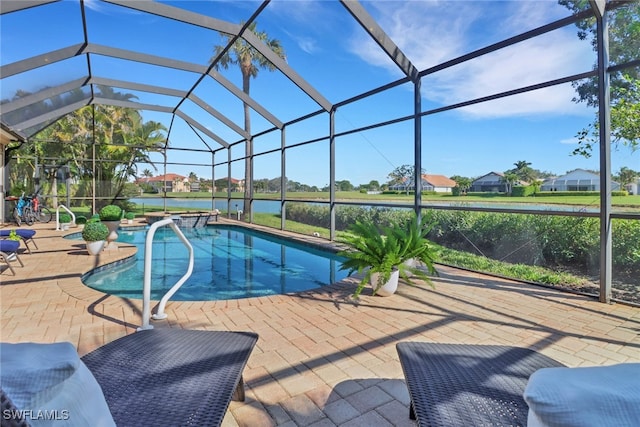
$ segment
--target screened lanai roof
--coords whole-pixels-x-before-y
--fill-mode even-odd
[[[487,1],[484,24],[490,21],[479,37],[460,51],[459,46],[430,50],[439,54],[426,57],[417,54],[416,45],[445,46],[450,32],[461,26],[456,8],[465,6],[465,2],[399,2],[179,1],[66,0],[62,1],[1,1],[2,19],[1,92],[2,106],[0,119],[7,132],[27,139],[61,117],[87,105],[100,104],[129,107],[144,111],[145,118],[163,123],[169,130],[168,146],[218,150],[248,138],[244,128],[243,105],[250,107],[253,134],[282,128],[285,123],[331,110],[341,103],[385,87],[413,82],[434,72],[453,67],[467,59],[513,45],[593,15],[588,2],[581,13],[573,16],[567,8],[558,8],[555,16],[537,17],[533,3],[530,21],[514,23],[506,21],[508,15]],[[276,68],[276,72],[261,71],[258,79],[252,79],[250,97],[243,92],[241,75],[236,67],[222,68],[213,46],[234,42],[238,38],[245,40],[262,53]],[[258,31],[263,31],[286,47],[287,60],[280,59],[247,27],[256,21]],[[449,22],[429,21],[429,8],[442,8],[450,18]],[[402,28],[408,17],[417,14],[423,17],[424,26]],[[171,133],[178,127],[190,129],[194,138],[181,141]],[[410,101],[404,111],[394,112],[395,117],[414,113]],[[506,83],[494,87],[500,92],[515,89]],[[438,95],[431,98],[434,109],[438,107]],[[575,73],[584,71],[582,64],[576,64]],[[509,55],[528,55],[515,49]],[[321,45],[316,42],[321,37],[328,43]],[[519,7],[517,1],[506,8]]]

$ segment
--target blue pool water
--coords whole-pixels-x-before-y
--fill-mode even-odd
[[[195,263],[192,275],[171,299],[182,301],[200,301],[234,299],[298,292],[320,287],[340,280],[347,276],[346,271],[340,271],[341,258],[332,253],[262,233],[231,226],[212,226],[214,227],[181,229],[194,248]],[[102,269],[84,277],[83,281],[87,286],[106,293],[124,297],[141,299],[144,273],[144,246],[147,230],[125,231],[120,228],[118,241],[136,245],[138,249],[136,259]],[[153,244],[152,299],[158,300],[184,275],[188,267],[188,250],[171,229],[164,226],[156,231]]]

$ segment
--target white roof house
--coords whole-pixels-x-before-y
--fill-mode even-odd
[[[562,176],[545,179],[541,187],[541,191],[600,191],[600,179],[599,174],[581,169],[577,169]],[[611,184],[613,190],[619,190],[621,185],[613,180]]]

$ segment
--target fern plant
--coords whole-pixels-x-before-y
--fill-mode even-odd
[[[426,267],[428,272],[432,274],[436,273],[433,265],[434,251],[426,238],[429,229],[424,227],[414,218],[404,227],[396,225],[389,227],[379,227],[371,221],[358,221],[349,228],[349,233],[340,238],[339,242],[346,245],[347,249],[341,251],[337,254],[347,259],[341,265],[340,270],[349,270],[349,274],[356,272],[364,275],[356,289],[353,296],[358,297],[371,278],[374,273],[379,273],[377,282],[372,284],[374,296],[390,278],[394,270],[399,270],[399,274],[408,284],[413,284],[410,274],[431,284],[429,277],[422,269],[409,265],[406,261],[414,259],[419,260]]]

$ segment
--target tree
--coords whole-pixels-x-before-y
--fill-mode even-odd
[[[153,177],[153,173],[148,169],[147,168],[142,171],[142,176],[148,178]]]
[[[230,65],[238,65],[242,74],[243,92],[250,95],[250,79],[257,77],[259,69],[265,69],[275,72],[276,66],[272,63],[254,47],[245,40],[240,37],[235,40],[230,49],[225,50],[235,36],[223,33],[219,33],[226,43],[214,46],[214,56],[210,59],[215,62],[214,66],[217,71],[221,68],[228,69]],[[250,111],[248,104],[244,103],[244,129],[249,136],[245,144],[245,180],[246,184],[244,210],[245,215],[250,215],[250,203],[246,200],[253,197],[253,144],[251,132]],[[257,22],[252,22],[245,31],[251,31],[270,49],[282,59],[286,59],[285,51],[277,39],[270,39],[266,33],[256,31]]]
[[[390,179],[390,185],[404,185],[407,194],[409,193],[409,189],[413,187],[414,182],[415,178],[415,166],[413,165],[406,164],[395,168],[388,176]],[[421,172],[423,175],[426,171],[423,169]]]
[[[342,180],[340,181],[336,181],[336,186],[337,191],[343,191],[345,192],[354,190],[354,185],[348,180]]]
[[[617,180],[622,188],[629,184],[634,182],[640,176],[640,172],[631,169],[627,167],[621,167],[616,177]]]
[[[517,181],[518,183],[519,177],[514,173],[507,173],[509,172],[505,173],[501,179],[502,182],[505,183],[506,189],[506,193],[510,195],[511,195],[513,186]]]
[[[368,185],[368,190],[372,191],[376,191],[379,190],[380,186],[379,182],[376,180],[371,180]]]
[[[128,180],[137,176],[137,164],[153,164],[148,156],[149,152],[161,149],[166,139],[164,126],[154,121],[143,122],[142,117],[137,110],[120,107],[95,105],[81,108],[63,117],[39,133],[23,148],[37,157],[40,164],[51,163],[51,159],[58,159],[51,166],[46,177],[54,203],[57,191],[56,169],[62,165],[70,166],[71,174],[79,181],[75,196],[81,197],[94,195],[98,198],[99,204],[113,204],[121,194]],[[113,94],[114,99],[129,99],[129,94]],[[85,161],[93,158],[95,148],[95,158],[99,160],[94,167],[91,161]],[[96,184],[94,193],[92,183],[94,179]]]
[[[632,152],[640,148],[640,121],[637,119],[640,115],[640,67],[629,67],[624,69],[610,72],[611,92],[611,139],[613,144],[627,146]],[[640,49],[640,2],[619,2],[620,6],[608,11],[609,33],[609,55],[611,65],[620,65],[636,60]],[[589,157],[599,140],[599,123],[596,116],[595,121],[577,134],[578,146],[571,154]],[[597,77],[572,82],[577,94],[573,101],[579,103],[583,102],[592,107],[598,107],[598,84]],[[579,39],[584,40],[590,37],[594,50],[597,45],[595,17],[576,22]],[[560,4],[575,12],[584,10],[586,2],[582,0],[558,0]]]
[[[509,173],[513,173],[518,176],[519,179],[528,183],[531,183],[536,180],[537,175],[534,170],[530,167],[531,163],[524,161],[518,161],[513,164],[517,167],[514,169],[507,171]]]
[[[192,172],[190,172],[188,178],[189,182],[191,183],[196,182],[198,181],[198,177],[197,177],[196,173]]]
[[[466,193],[466,192],[471,186],[473,181],[471,178],[455,175],[450,178],[451,179],[456,182],[457,186],[459,189],[461,193]]]

